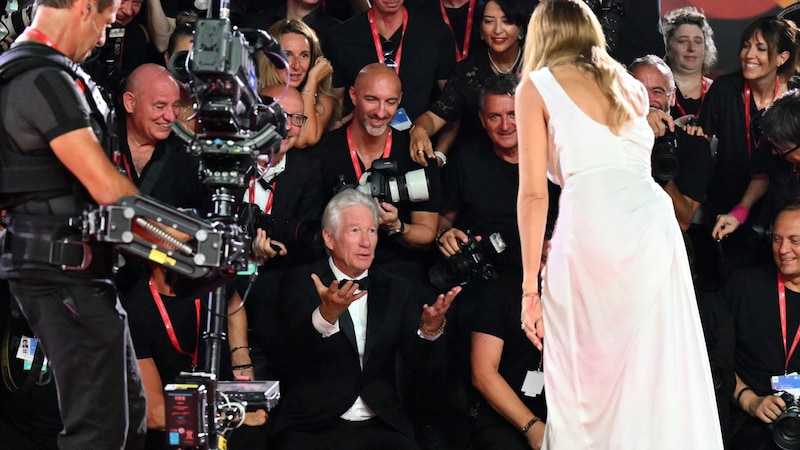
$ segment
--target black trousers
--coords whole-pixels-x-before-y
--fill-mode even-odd
[[[106,283],[68,285],[26,281],[9,281],[11,293],[18,303],[32,330],[40,340],[55,378],[64,429],[58,439],[59,449],[143,449],[146,430],[146,406],[144,392],[125,313],[118,300],[114,287]]]

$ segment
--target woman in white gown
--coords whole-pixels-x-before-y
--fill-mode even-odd
[[[560,450],[591,449],[695,449],[702,450],[723,449],[709,365],[685,249],[669,196],[651,178],[650,157],[654,136],[646,121],[647,95],[643,87],[606,53],[601,26],[581,0],[544,0],[536,9],[528,27],[523,78],[515,98],[520,150],[520,185],[518,208],[524,267],[522,328],[538,348],[544,344],[544,367],[548,412],[544,448]],[[558,216],[543,277],[541,300],[538,293],[537,280],[547,209],[547,176],[562,187]]]

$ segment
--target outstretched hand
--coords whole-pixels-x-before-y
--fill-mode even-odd
[[[538,293],[529,293],[522,296],[522,309],[521,320],[522,328],[528,338],[536,348],[542,351],[543,347],[542,339],[544,338],[545,333],[543,320],[541,299]]]
[[[321,302],[319,309],[321,315],[327,322],[332,324],[336,322],[341,314],[348,308],[350,304],[366,295],[368,291],[358,291],[358,283],[349,280],[342,284],[338,280],[334,280],[327,288],[316,274],[310,274],[320,298]]]
[[[459,285],[450,289],[447,293],[438,295],[435,303],[430,306],[426,304],[424,305],[421,319],[422,326],[428,330],[435,330],[440,328],[444,320],[445,315],[456,296],[460,293],[462,289]]]

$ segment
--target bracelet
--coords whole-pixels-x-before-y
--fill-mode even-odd
[[[234,348],[230,350],[230,354],[232,354],[236,351],[242,349],[248,349],[249,352],[252,349],[248,346],[237,346],[239,347],[234,347]]]
[[[419,330],[425,335],[429,337],[437,337],[441,335],[446,327],[447,321],[446,317],[445,317],[440,327],[432,332],[424,327],[422,319],[420,321]]]
[[[236,365],[232,366],[232,370],[239,370],[250,369],[254,367],[254,366],[251,362],[250,364]]]
[[[526,423],[526,425],[522,427],[521,432],[523,435],[527,434],[527,433],[534,424],[540,421],[539,417],[534,416],[530,421]]]
[[[440,159],[441,159],[442,162],[441,167],[444,167],[447,163],[447,158],[446,154],[440,151],[434,151],[434,156]]]
[[[738,220],[740,224],[743,224],[747,219],[749,215],[749,208],[742,205],[738,204],[728,213]]]
[[[736,404],[741,407],[741,403],[740,400],[744,392],[749,390],[755,393],[752,388],[748,387],[745,387],[741,389],[737,395],[736,400]]]
[[[418,128],[423,130],[427,136],[428,134],[428,132],[426,128],[415,124],[414,123],[409,131],[409,134],[414,131],[414,129]]]
[[[317,103],[318,97],[318,93],[314,93],[313,96],[313,102],[315,106]],[[302,96],[310,96],[310,94],[306,94],[306,92],[310,92],[310,90],[308,89],[303,89],[303,91],[301,93]]]

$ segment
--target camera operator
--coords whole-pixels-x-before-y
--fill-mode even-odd
[[[775,219],[772,236],[772,250],[773,264],[742,269],[729,278],[721,293],[723,299],[729,306],[735,329],[735,362],[736,386],[730,399],[735,406],[731,412],[732,437],[729,442],[730,450],[777,449],[771,434],[771,427],[781,429],[776,422],[787,406],[784,399],[774,394],[770,378],[800,371],[800,360],[793,344],[800,324],[800,246],[796,240],[800,232],[800,205],[795,201],[784,208]],[[795,439],[795,445],[800,445],[800,439]],[[796,418],[792,429],[797,429]],[[785,347],[781,344],[782,340],[787,343]]]
[[[374,161],[381,158],[387,158],[397,163],[397,174],[403,174],[422,167],[412,161],[408,152],[409,132],[393,130],[389,125],[399,106],[402,96],[401,82],[395,71],[383,64],[374,63],[366,66],[360,71],[354,86],[350,88],[350,97],[355,106],[353,120],[349,125],[325,134],[313,150],[321,165],[324,194],[329,200],[343,183],[347,185],[357,185],[362,174],[370,169]],[[425,169],[428,182],[430,200],[416,203],[402,202],[395,204],[384,201],[379,203],[381,237],[376,256],[377,265],[400,260],[405,262],[420,261],[422,251],[434,242],[441,197],[438,164],[430,164]],[[419,281],[424,282],[427,278],[422,271],[416,271]]]
[[[125,315],[112,284],[112,245],[81,242],[81,230],[70,225],[70,218],[81,215],[86,203],[113,204],[123,197],[139,193],[134,184],[114,168],[101,145],[108,127],[105,104],[96,102],[94,83],[87,77],[78,81],[65,69],[44,63],[11,79],[0,92],[2,125],[5,143],[0,148],[0,181],[0,209],[6,209],[11,237],[0,260],[0,276],[7,278],[13,295],[47,355],[55,376],[64,431],[58,436],[59,449],[112,448],[141,448],[145,430],[145,400]],[[6,55],[18,48],[37,54],[65,58],[80,64],[94,48],[105,43],[105,27],[113,22],[120,2],[113,0],[39,0],[32,25],[24,31]]]
[[[659,178],[659,163],[666,165],[671,162],[658,159],[660,155],[655,150],[653,157],[654,174],[657,180],[671,197],[679,225],[683,231],[689,230],[693,218],[705,196],[712,169],[712,157],[708,140],[703,136],[695,134],[700,130],[690,125],[676,126],[669,112],[675,101],[675,86],[672,73],[668,65],[658,56],[649,55],[636,59],[629,67],[631,74],[643,84],[647,90],[651,109],[648,120],[653,128],[657,139],[655,148],[660,148],[668,152],[670,146],[677,163],[677,172],[672,173],[672,179],[668,176]]]

